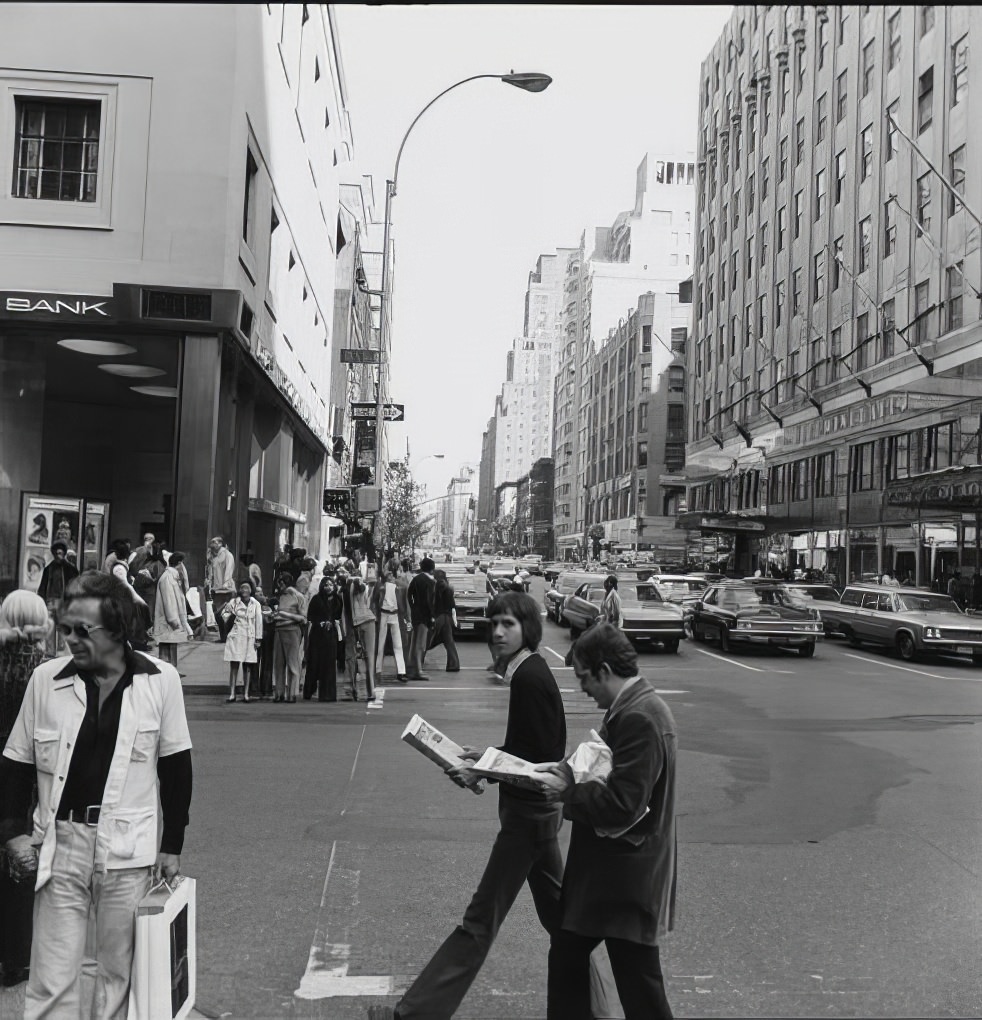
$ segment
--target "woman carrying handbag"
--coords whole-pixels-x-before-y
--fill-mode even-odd
[[[235,702],[239,667],[243,666],[243,701],[248,704],[251,700],[249,694],[252,671],[258,661],[258,652],[262,644],[263,630],[262,606],[254,597],[255,591],[253,583],[251,579],[240,582],[238,596],[225,605],[221,610],[228,625],[224,654],[224,660],[229,663],[229,692],[228,703]]]

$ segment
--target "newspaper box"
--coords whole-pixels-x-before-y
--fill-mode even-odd
[[[131,982],[129,1009],[129,1020],[179,1020],[188,1016],[194,1006],[196,990],[196,887],[195,879],[181,876],[173,886],[160,881],[141,901],[137,910],[134,959]]]

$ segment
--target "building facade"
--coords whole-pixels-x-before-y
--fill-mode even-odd
[[[981,156],[968,111],[982,80],[982,61],[968,43],[982,31],[982,14],[973,7],[884,6],[738,7],[701,69],[699,172],[693,334],[688,363],[692,388],[686,525],[699,530],[731,572],[816,566],[844,580],[893,570],[927,585],[955,564],[978,566],[978,476],[980,262],[977,242],[982,178],[967,171]],[[957,498],[941,499],[935,475],[956,477]]]
[[[594,512],[597,495],[587,490],[596,438],[591,432],[591,376],[595,357],[603,341],[638,304],[639,296],[648,292],[677,299],[679,283],[691,275],[692,222],[695,199],[693,154],[647,155],[637,169],[634,208],[621,214],[611,227],[585,231],[577,251],[567,256],[561,338],[554,382],[553,455],[555,467],[555,532],[558,557],[570,558],[581,554],[587,529],[587,514]],[[656,328],[668,348],[672,324],[667,319]],[[621,491],[623,478],[603,479]],[[620,496],[616,508],[611,500],[610,511],[621,517]],[[636,517],[636,483],[635,501],[626,517]],[[605,514],[609,492],[603,491]]]
[[[2,4],[0,14],[9,66],[0,69],[0,261],[4,282],[0,313],[0,589],[31,585],[32,560],[43,559],[52,538],[66,537],[82,568],[101,564],[109,540],[151,533],[185,553],[193,583],[201,583],[208,537],[221,533],[237,557],[251,549],[266,575],[284,541],[319,550],[325,457],[331,448],[329,407],[339,176],[352,154],[344,83],[332,10],[326,5],[164,5],[52,4],[41,34],[32,5]]]

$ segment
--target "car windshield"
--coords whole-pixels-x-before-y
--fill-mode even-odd
[[[641,584],[619,584],[618,592],[623,602],[660,603],[664,601],[660,593],[653,585]]]
[[[952,598],[946,595],[927,593],[922,594],[904,593],[898,595],[901,611],[916,612],[939,612],[960,613],[959,608]]]
[[[662,579],[658,583],[662,593],[666,595],[695,593],[703,591],[707,586],[706,582],[699,580],[692,580],[674,579],[670,580]]]
[[[724,591],[721,597],[721,605],[726,608],[739,610],[760,608],[762,606],[780,606],[789,607],[802,604],[802,599],[787,591],[771,588],[753,588],[748,586],[744,589],[736,589]]]
[[[835,588],[829,587],[814,586],[810,587],[796,587],[792,586],[787,588],[788,593],[797,598],[806,600],[810,599],[822,601],[839,601],[839,595]]]

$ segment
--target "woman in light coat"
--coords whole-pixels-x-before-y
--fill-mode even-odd
[[[183,558],[183,554],[173,553],[169,559],[169,564],[158,581],[154,613],[154,623],[152,635],[158,646],[159,658],[177,667],[177,645],[188,641],[187,603],[180,575],[177,567]]]
[[[227,604],[223,611],[227,616],[228,628],[223,659],[229,663],[229,695],[227,702],[235,702],[239,665],[243,664],[243,701],[247,703],[251,701],[249,694],[252,669],[258,663],[258,651],[262,643],[263,631],[262,606],[255,597],[255,589],[251,579],[246,579],[239,584],[237,597]]]

